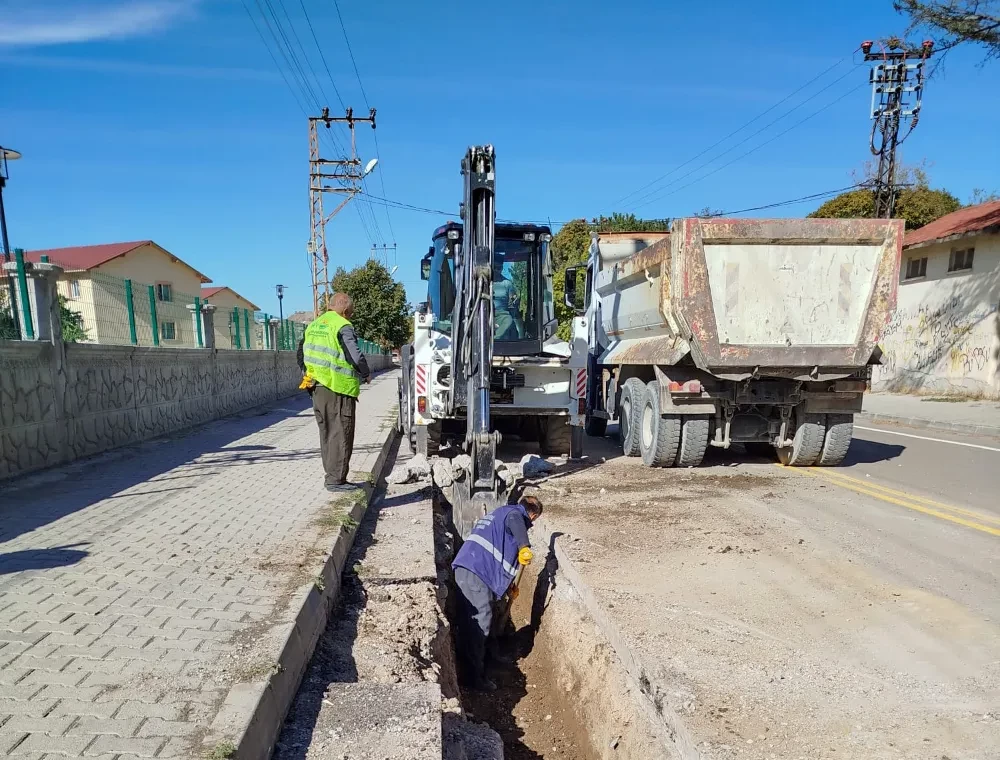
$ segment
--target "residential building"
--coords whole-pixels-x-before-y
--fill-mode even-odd
[[[105,344],[128,344],[134,341],[140,345],[154,345],[158,339],[160,346],[195,347],[198,342],[189,308],[201,294],[201,285],[212,282],[209,278],[151,240],[30,251],[25,254],[28,261],[37,262],[44,256],[64,269],[57,286],[69,308],[81,314],[88,341]],[[130,292],[133,309],[131,322],[127,303]]]
[[[264,348],[264,339],[262,318],[255,320],[254,314],[260,310],[256,305],[227,286],[208,286],[201,289],[202,300],[217,307],[214,317],[215,341],[216,348],[244,348],[259,349]],[[249,347],[246,341],[248,327],[250,338]]]
[[[964,208],[907,234],[904,239],[897,308],[879,343],[884,353],[881,366],[874,369],[873,390],[1000,399],[1000,369],[998,365],[1000,339],[1000,200]]]

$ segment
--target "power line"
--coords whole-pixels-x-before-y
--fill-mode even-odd
[[[295,100],[303,115],[307,115],[307,110],[300,100],[298,95],[292,87],[291,83],[279,63],[266,39],[260,30],[245,0],[241,0],[241,3],[270,57],[278,70],[290,92]]]
[[[638,208],[651,202],[666,196],[659,194],[665,190],[692,175],[745,144],[814,99],[854,73],[854,67],[848,72],[834,80],[762,127],[734,144],[725,150],[663,186],[642,196],[632,203],[631,209]],[[804,121],[797,122],[795,126],[800,125]]]
[[[855,87],[850,89],[834,100],[828,103],[781,132],[722,165],[667,193],[646,201],[632,208],[640,208],[651,203],[673,195],[680,191],[709,177],[739,161],[778,139],[855,92],[861,88]],[[867,87],[867,82],[861,86]]]
[[[305,18],[313,39],[321,58],[321,60],[327,73],[334,91],[340,104],[342,109],[346,111],[346,107],[338,89],[322,49],[319,42],[312,23],[307,11],[303,0],[299,0]]]
[[[338,0],[333,0],[345,42],[365,105],[370,108],[366,92],[360,74],[339,5]],[[388,206],[384,206],[384,211],[389,230],[394,242],[396,239],[388,209]],[[384,179],[384,163],[379,172],[379,180],[383,196],[387,195]],[[373,135],[376,153],[376,157],[382,164],[377,132]]]
[[[790,93],[773,105],[748,121],[715,143],[668,172],[614,202],[615,206],[651,186],[670,176],[720,145],[789,100],[804,89],[815,82],[846,61],[848,57],[844,57],[833,64],[819,74]]]

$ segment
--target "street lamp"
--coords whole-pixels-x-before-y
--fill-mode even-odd
[[[22,155],[17,151],[0,146],[0,243],[2,243],[3,259],[6,264],[11,261],[10,250],[3,198],[3,190],[9,176],[8,161],[20,159]],[[15,280],[13,272],[8,272],[7,278],[8,284],[8,295],[10,303],[10,312],[18,338],[22,336],[15,294]]]
[[[276,293],[279,303],[279,319],[283,321],[283,301],[284,291],[286,286],[279,284],[275,286]]]
[[[5,262],[10,262],[10,250],[4,209],[3,200],[3,189],[9,176],[8,167],[8,161],[20,159],[22,154],[14,150],[0,146],[0,237],[2,237],[3,252]]]

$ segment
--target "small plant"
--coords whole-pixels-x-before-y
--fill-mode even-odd
[[[231,741],[223,741],[216,745],[215,747],[208,756],[209,760],[229,760],[235,756],[237,748]]]
[[[314,586],[318,592],[322,593],[325,589],[326,583],[322,575],[318,575],[314,581]]]

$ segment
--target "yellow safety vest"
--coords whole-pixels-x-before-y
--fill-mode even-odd
[[[360,393],[360,375],[347,360],[345,351],[340,343],[338,335],[342,328],[351,324],[344,316],[332,311],[328,311],[310,323],[306,329],[303,350],[303,357],[307,373],[320,384],[337,393],[357,398]]]

